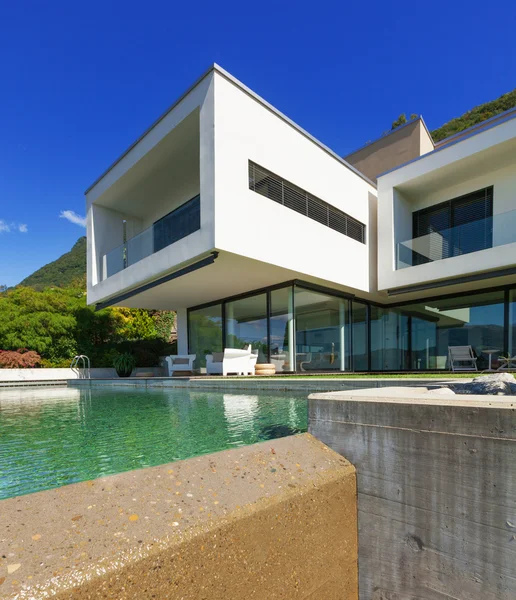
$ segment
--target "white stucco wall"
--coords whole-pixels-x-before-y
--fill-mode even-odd
[[[124,156],[87,194],[88,278],[88,300],[90,304],[101,302],[169,272],[174,268],[190,262],[197,257],[208,254],[214,248],[214,158],[214,125],[213,75],[209,74],[195,87]],[[101,207],[103,195],[112,193],[112,187],[132,169],[137,168],[139,162],[169,134],[174,135],[174,128],[195,111],[199,113],[199,147],[198,170],[194,173],[190,168],[183,178],[172,181],[162,178],[162,184],[148,190],[147,203],[149,207],[148,213],[138,223],[134,233],[144,230],[157,220],[200,192],[201,198],[201,229],[156,253],[151,255],[102,281],[98,266],[104,253],[123,242],[119,233],[120,216],[124,217],[124,198],[122,193],[116,204],[118,212]],[[147,199],[142,195],[142,204]],[[129,185],[137,186],[138,181]],[[128,238],[133,236],[128,230]]]
[[[81,369],[59,368],[36,368],[34,369],[0,369],[0,382],[19,382],[56,381],[80,379],[88,378],[85,370]],[[115,368],[91,368],[89,372],[90,379],[107,379],[118,378]],[[143,373],[151,373],[155,376],[163,376],[165,373],[161,367],[152,367],[150,368],[137,368],[133,370],[133,376],[140,372]]]
[[[184,355],[188,354],[188,334],[187,315],[187,311],[185,308],[177,309],[176,325],[177,331],[177,346],[179,355]]]
[[[248,160],[252,161],[282,177],[366,224],[367,238],[374,234],[369,221],[370,193],[375,194],[375,188],[315,143],[223,76],[215,74],[215,242],[217,248],[296,271],[301,275],[310,275],[359,290],[369,291],[369,245],[360,243],[250,190],[248,183]]]
[[[419,131],[420,133],[420,155],[426,154],[434,150],[434,144],[432,139],[426,127],[421,122]]]
[[[512,242],[516,234],[516,158],[513,150],[516,145],[516,122],[508,122],[498,127],[436,152],[379,178],[378,183],[379,210],[378,215],[379,222],[378,241],[379,245],[378,282],[379,290],[383,290],[465,275],[476,272],[498,269],[514,264],[516,252],[516,243]],[[412,212],[419,210],[489,186],[493,186],[493,248],[429,263],[396,270],[396,244],[412,239]]]
[[[369,251],[370,242],[376,237],[376,188],[294,125],[217,67],[198,84],[117,163],[88,191],[88,259],[90,264],[88,280],[88,302],[100,302],[141,285],[217,250],[252,259],[288,270],[288,278],[307,275],[332,284],[344,285],[351,290],[369,291],[375,286],[376,268]],[[124,217],[124,195],[131,204],[141,198],[149,210],[134,224],[135,233],[149,227],[154,221],[199,192],[201,196],[201,230],[103,280],[98,265],[102,255],[121,243],[120,222]],[[248,160],[252,160],[366,224],[367,244],[362,244],[266,198],[248,189]],[[161,148],[176,127],[191,117],[193,110],[199,113],[198,179],[185,172],[182,180],[166,181],[163,164],[157,172],[149,172],[150,154]],[[149,178],[153,184],[141,194],[142,178]],[[184,139],[184,128],[178,138]]]

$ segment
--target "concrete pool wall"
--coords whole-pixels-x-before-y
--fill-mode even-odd
[[[135,471],[0,501],[0,597],[12,600],[117,598],[145,600],[151,598],[178,600],[270,600],[292,598],[335,600],[354,600],[358,599],[356,499],[355,467],[310,435],[303,434]]]
[[[118,378],[117,374],[114,368],[92,368],[88,370],[76,368],[35,368],[13,369],[0,368],[0,383],[18,383],[31,382],[62,381],[89,378]],[[138,368],[134,370],[134,374],[141,373],[147,374],[151,372],[156,376],[162,376],[164,370],[159,367],[153,367],[151,368]]]
[[[514,397],[459,396],[443,397],[405,388],[316,394],[309,397],[309,432],[351,461],[357,469],[359,524],[359,584],[361,600],[514,600],[516,596],[516,418]]]
[[[276,376],[272,378],[250,377],[241,378],[231,377],[191,377],[171,377],[163,378],[157,377],[147,378],[143,377],[92,379],[79,379],[67,382],[70,387],[91,388],[118,386],[145,388],[180,388],[231,392],[240,390],[253,391],[263,390],[278,391],[293,391],[310,393],[315,392],[357,390],[375,388],[396,387],[433,386],[438,387],[449,382],[457,381],[444,376],[440,378],[416,378],[410,379],[349,377],[338,378],[313,376],[302,378]]]

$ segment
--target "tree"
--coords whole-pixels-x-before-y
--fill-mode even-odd
[[[29,287],[18,287],[10,289],[0,295],[0,349],[14,351],[20,348],[26,348],[37,352],[44,360],[46,365],[53,366],[68,364],[75,355],[80,353],[88,355],[95,366],[110,366],[111,356],[117,345],[133,341],[151,341],[156,340],[156,349],[169,341],[160,338],[153,318],[148,311],[141,309],[117,308],[108,308],[97,312],[86,304],[86,294],[81,285],[64,288],[52,288],[39,291]]]
[[[74,335],[76,320],[73,313],[85,302],[83,290],[71,289],[52,289],[38,292],[31,288],[18,287],[6,291],[0,299],[0,348],[7,350],[15,350],[19,348],[27,348],[35,351],[42,356],[49,359],[66,358],[73,358],[77,351],[77,347]]]
[[[160,310],[150,311],[150,312],[156,328],[156,332],[159,337],[170,343],[174,342],[177,338],[176,315],[175,311]]]
[[[516,106],[516,89],[503,95],[498,98],[475,107],[465,113],[461,116],[453,119],[431,132],[434,141],[439,141],[454,134],[461,132],[490,118],[513,108]]]
[[[417,118],[418,116],[417,114],[413,113],[411,114],[409,119],[407,120],[405,113],[403,113],[392,123],[391,130],[393,130],[402,125],[407,123],[407,122]]]

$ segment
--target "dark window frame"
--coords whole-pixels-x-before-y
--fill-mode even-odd
[[[494,186],[491,185],[419,210],[412,213],[412,238],[416,239],[434,232],[450,231],[446,243],[448,255],[441,258],[447,258],[485,249],[491,248],[493,243],[492,223],[486,222],[484,236],[484,244],[472,250],[463,251],[456,239],[460,232],[454,228],[459,226],[466,225],[479,221],[487,221],[493,217]],[[472,203],[476,201],[484,201],[484,216],[470,220],[457,225],[457,214],[460,208],[466,206],[468,202]],[[444,227],[431,224],[427,216],[436,215],[442,213],[447,222]],[[413,251],[412,264],[417,265],[433,261]],[[427,222],[421,222],[426,216]]]
[[[370,300],[348,293],[302,280],[295,279],[286,281],[273,285],[260,288],[187,308],[187,332],[189,351],[191,350],[190,343],[189,313],[196,310],[218,304],[222,304],[223,334],[223,344],[226,348],[225,331],[225,307],[228,302],[266,292],[269,293],[277,289],[298,287],[339,297],[349,300],[348,307],[348,323],[352,324],[352,301],[366,305],[367,317],[367,370],[356,370],[353,361],[353,327],[349,327],[350,353],[349,372],[371,372],[371,319],[370,310],[372,306],[387,309],[403,308],[414,304],[463,297],[490,292],[504,291],[504,343],[503,354],[507,356],[509,336],[509,316],[510,290],[516,290],[516,283],[488,288],[482,288],[464,292],[430,296],[389,304],[384,304]],[[395,372],[403,373],[416,371],[421,373],[428,372],[446,372],[446,370],[438,369],[411,369],[413,356],[412,339],[412,320],[414,315],[408,311],[403,311],[408,318],[408,329],[409,341],[406,360],[408,367]],[[293,294],[293,307],[295,316],[295,295]]]

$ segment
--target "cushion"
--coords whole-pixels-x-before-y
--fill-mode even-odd
[[[178,358],[180,357],[172,359],[172,364],[175,365],[186,365],[190,362],[188,358]]]
[[[216,363],[223,362],[224,352],[214,352],[212,353],[213,361]]]

